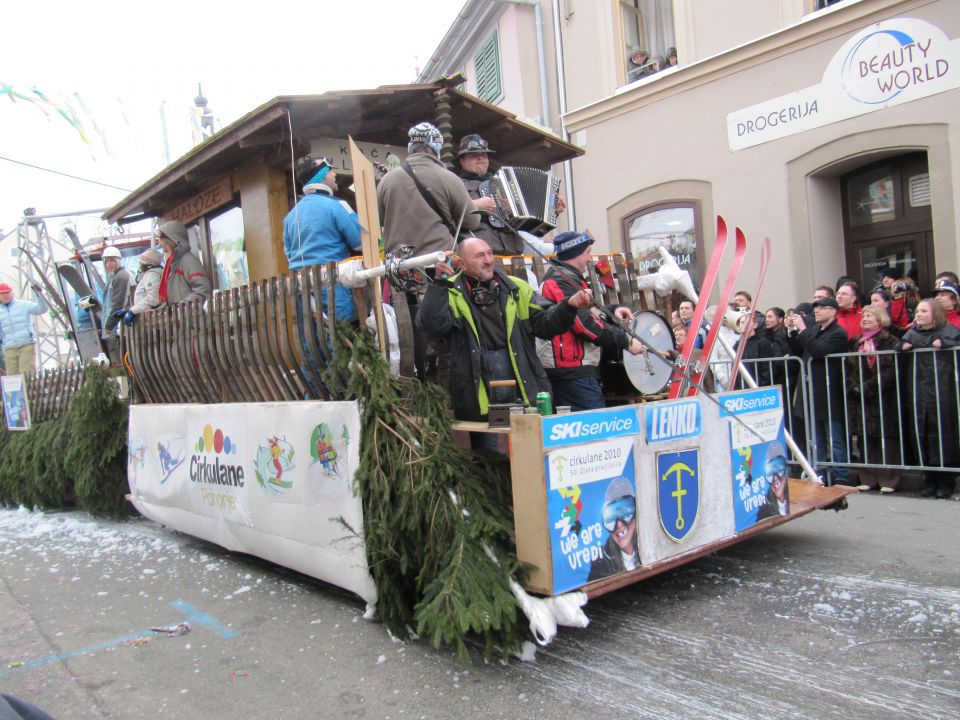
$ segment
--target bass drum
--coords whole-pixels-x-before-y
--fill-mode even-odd
[[[672,363],[655,358],[651,353],[635,355],[620,350],[617,357],[609,356],[606,352],[601,367],[601,376],[605,391],[609,395],[622,397],[656,395],[665,392],[670,382],[673,372]],[[650,311],[641,311],[634,314],[630,329],[649,346],[665,353],[675,350],[675,339],[670,325],[657,313]]]

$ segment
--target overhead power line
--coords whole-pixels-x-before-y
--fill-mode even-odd
[[[126,192],[131,192],[130,189],[124,188],[93,180],[73,175],[59,171],[35,165],[25,162],[2,156],[0,156],[0,160],[6,161],[50,173],[77,180],[101,186]]]

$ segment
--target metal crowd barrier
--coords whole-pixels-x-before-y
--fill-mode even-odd
[[[839,370],[826,373],[824,404],[820,406],[813,402],[815,393],[812,365],[817,359],[809,359],[805,368],[807,381],[804,386],[808,416],[808,436],[818,467],[879,468],[960,472],[960,393],[960,349],[926,349],[903,351],[852,352],[826,356],[822,361],[839,365]],[[826,421],[821,433],[814,432],[818,423]],[[876,376],[870,368],[872,362],[879,370]]]
[[[805,420],[809,415],[808,406],[806,368],[801,358],[793,356],[777,357],[742,361],[743,366],[748,370],[759,386],[780,385],[785,409],[784,420],[787,431],[812,463],[811,447]],[[730,358],[710,361],[710,367],[715,379],[717,392],[726,390],[732,364]],[[742,379],[738,379],[737,389],[745,388]],[[795,459],[790,464],[796,464]]]

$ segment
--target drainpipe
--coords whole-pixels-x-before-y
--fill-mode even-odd
[[[565,88],[565,79],[562,36],[560,22],[560,0],[553,0],[553,11],[554,31],[559,107],[559,118],[562,128],[562,138],[569,143],[569,134],[563,124],[563,117],[567,111]],[[567,211],[571,230],[576,230],[577,226],[576,220],[572,168],[571,161],[564,161],[564,174],[567,190]]]
[[[541,124],[546,127],[550,127],[549,116],[549,103],[544,43],[544,36],[542,12],[540,3],[535,4],[535,20],[541,95]]]

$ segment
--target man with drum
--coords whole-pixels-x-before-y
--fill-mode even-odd
[[[477,208],[481,211],[480,225],[472,234],[487,241],[495,255],[510,256],[524,254],[524,238],[496,215],[497,207],[493,197],[482,195],[481,186],[492,178],[493,174],[490,170],[490,158],[496,151],[490,149],[486,140],[477,134],[470,134],[463,137],[460,142],[458,156],[459,169],[458,174]],[[556,212],[561,213],[566,208],[562,196],[558,196]]]
[[[588,307],[578,311],[576,320],[570,329],[548,341],[538,340],[538,355],[552,384],[555,406],[569,405],[573,411],[602,408],[606,405],[599,381],[599,365],[602,347],[614,351],[623,349],[636,356],[644,351],[643,344],[621,328],[604,322],[595,316]],[[558,261],[546,269],[540,291],[544,297],[558,303],[589,287],[583,276],[592,259],[590,250],[593,240],[587,233],[563,232],[554,239],[554,247]],[[620,322],[628,323],[633,319],[630,310],[625,305],[608,308]]]

